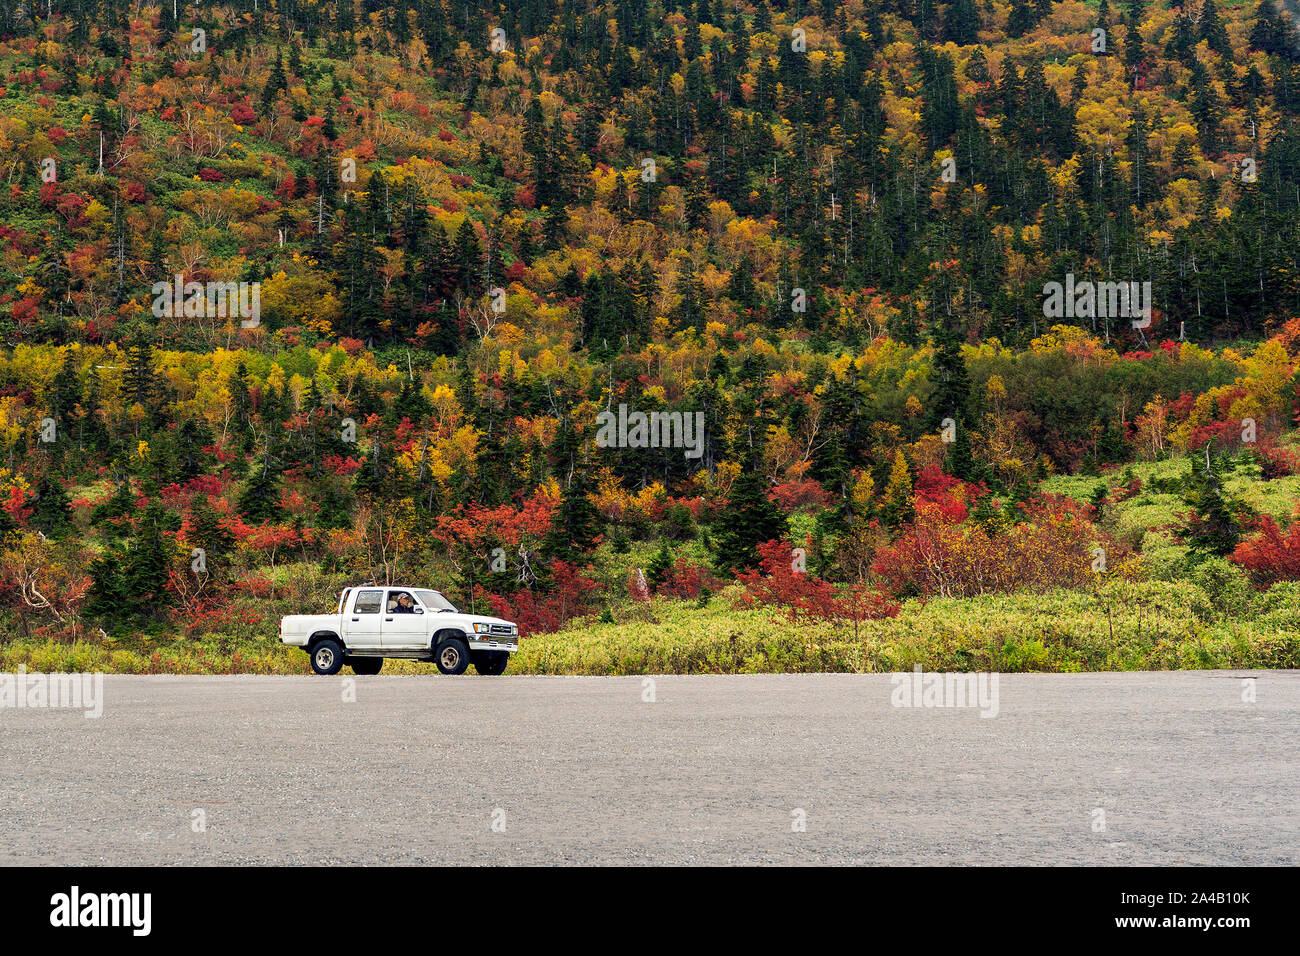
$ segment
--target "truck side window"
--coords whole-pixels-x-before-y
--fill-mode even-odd
[[[378,614],[382,602],[383,592],[379,590],[363,590],[358,593],[354,606],[354,613],[363,614]]]

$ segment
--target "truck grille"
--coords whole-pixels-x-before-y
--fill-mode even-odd
[[[512,636],[515,631],[514,626],[502,624],[493,624],[489,626],[491,635]]]

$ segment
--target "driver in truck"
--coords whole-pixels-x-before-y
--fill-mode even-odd
[[[413,600],[410,594],[406,592],[402,592],[398,597],[396,606],[393,613],[406,614],[414,614],[414,609]]]

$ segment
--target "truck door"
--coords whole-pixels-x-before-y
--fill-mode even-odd
[[[428,612],[411,591],[404,589],[390,589],[386,595],[382,626],[382,644],[387,649],[405,649],[422,648],[428,645],[426,624]],[[404,612],[398,602],[405,596],[409,597],[411,608],[409,612]]]
[[[377,589],[361,589],[356,592],[350,612],[344,614],[345,643],[351,648],[377,648],[381,646],[381,614],[384,592]]]

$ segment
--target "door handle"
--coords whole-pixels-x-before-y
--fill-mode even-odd
[[[353,617],[351,620],[354,622],[358,622],[360,620],[359,617]]]
[[[386,616],[385,621],[391,622],[395,619],[392,617],[387,617]]]

